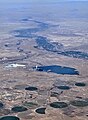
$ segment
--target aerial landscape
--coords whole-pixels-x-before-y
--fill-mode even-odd
[[[76,1],[78,0],[17,0],[4,0],[0,2],[0,120],[88,120],[88,1],[82,0]]]

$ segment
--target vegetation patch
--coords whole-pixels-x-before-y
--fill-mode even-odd
[[[33,102],[24,102],[23,105],[29,108],[34,108],[38,106],[38,104]]]
[[[88,101],[84,100],[73,100],[75,101],[71,101],[70,104],[74,106],[80,107],[84,107],[88,106]]]
[[[15,112],[21,112],[29,110],[28,109],[22,106],[16,106],[12,108],[12,111]]]

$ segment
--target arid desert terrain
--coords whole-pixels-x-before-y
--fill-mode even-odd
[[[16,2],[6,3],[2,2],[0,5],[0,120],[88,120],[88,10],[87,5],[88,7],[88,2],[54,2],[28,2]]]

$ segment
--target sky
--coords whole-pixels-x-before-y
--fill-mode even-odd
[[[88,1],[88,0],[0,0],[0,3],[3,2],[1,3],[6,2],[58,2],[61,1],[59,2],[70,1]]]
[[[5,5],[3,4],[8,5],[21,4],[27,4],[28,3],[33,5],[34,4],[45,4],[43,3],[47,4],[52,3],[57,3],[61,2],[64,3],[62,2],[74,1],[74,2],[78,1],[82,2],[81,1],[85,2],[83,1],[88,1],[88,0],[0,0],[0,6]]]

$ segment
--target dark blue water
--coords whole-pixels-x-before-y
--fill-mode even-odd
[[[14,116],[3,116],[5,117],[0,117],[0,120],[20,120],[18,117]]]
[[[49,41],[46,37],[42,36],[38,36],[34,33],[41,31],[43,31],[49,27],[48,24],[43,23],[39,22],[40,23],[39,26],[41,26],[37,28],[33,28],[25,29],[15,30],[13,31],[15,35],[15,37],[30,38],[34,38],[36,42],[38,47],[36,48],[40,48],[41,50],[41,48],[48,51],[55,52],[58,54],[70,57],[82,59],[88,59],[88,53],[86,53],[78,51],[66,51],[62,52],[63,49],[64,51],[64,47],[63,44],[59,43],[54,43]]]
[[[45,30],[49,28],[49,27],[53,27],[52,26],[46,23],[41,22],[36,20],[33,20],[33,22],[37,23],[39,28],[42,30]]]
[[[41,26],[41,23],[39,28],[22,29],[18,30],[14,30],[14,33],[16,33],[15,37],[30,38],[34,38],[36,41],[38,48],[53,52],[57,52],[57,54],[58,54],[70,57],[82,59],[88,59],[88,53],[86,53],[78,51],[66,51],[62,52],[61,50],[63,49],[64,51],[64,46],[62,44],[58,43],[53,43],[49,41],[46,37],[42,36],[38,36],[35,34],[34,33],[41,31],[48,28],[46,26],[47,26],[49,25],[43,25],[43,22]],[[44,28],[43,29],[44,26],[46,27]]]
[[[62,74],[75,75],[79,75],[79,73],[75,68],[65,67],[54,65],[50,66],[40,66],[36,68],[37,67],[34,67],[32,68],[38,70],[36,71],[48,72],[52,72],[58,74]]]
[[[68,107],[68,104],[64,102],[54,102],[50,104],[51,107],[56,108],[63,108]]]
[[[88,54],[83,52],[77,51],[67,51],[63,52],[59,52],[57,53],[65,56],[67,56],[75,58],[81,58],[88,59]]]
[[[2,106],[4,106],[2,102],[0,102],[0,109],[4,107]]]
[[[19,37],[28,38],[34,38],[35,36],[35,34],[34,33],[43,31],[49,28],[49,27],[53,27],[52,26],[46,23],[41,22],[39,21],[33,20],[23,19],[23,21],[32,21],[38,24],[36,28],[20,29],[18,30],[14,30],[10,33],[15,33],[16,34],[15,37]]]
[[[49,42],[49,41],[46,37],[40,36],[39,35],[36,39],[36,42],[39,48],[42,48],[48,51],[55,52],[59,51],[62,47],[63,49],[63,45],[58,43],[53,43]]]
[[[34,38],[36,36],[33,34],[39,31],[39,28],[30,28],[28,29],[21,29],[12,31],[13,34],[14,32],[15,36],[16,37],[29,38]]]
[[[34,33],[44,30],[46,28],[31,28],[29,29],[25,29],[15,30],[13,31],[15,35],[15,37],[29,38],[34,38],[36,41],[38,48],[42,48],[48,51],[55,52],[61,51],[59,50],[63,48],[63,45],[55,42],[51,42],[53,43],[49,42],[49,41],[46,37],[40,36],[38,36],[35,34]],[[43,23],[42,26],[44,27]]]
[[[65,90],[69,90],[71,88],[68,86],[62,85],[64,86],[57,86],[58,89]]]
[[[36,112],[40,114],[45,114],[45,112],[46,108],[42,108],[44,107],[36,109]]]
[[[23,18],[22,21],[25,22],[29,21],[29,19],[25,18]]]
[[[75,51],[66,51],[62,52],[62,48],[64,51],[63,47],[64,48],[62,44],[58,45],[56,45],[52,43],[46,38],[43,36],[39,36],[35,34],[38,32],[42,32],[51,28],[51,27],[55,27],[56,26],[47,23],[46,21],[49,19],[50,20],[57,20],[57,18],[59,22],[59,19],[63,19],[63,20],[67,19],[68,20],[69,18],[69,21],[72,20],[78,21],[79,18],[81,20],[86,19],[86,20],[88,19],[88,15],[86,14],[88,14],[87,10],[88,2],[62,2],[56,1],[58,2],[53,1],[53,3],[49,1],[50,2],[46,1],[45,0],[45,4],[42,4],[42,2],[36,2],[38,6],[37,6],[32,3],[30,3],[34,6],[30,6],[33,7],[30,12],[30,9],[29,11],[30,13],[34,13],[32,16],[30,15],[30,17],[25,17],[21,20],[24,22],[31,22],[31,21],[35,23],[38,26],[34,28],[22,29],[14,30],[13,32],[16,38],[17,37],[27,38],[31,38],[35,39],[38,46],[38,48],[42,48],[48,51],[54,52],[58,52],[56,53],[58,54],[70,57],[82,59],[88,59],[88,54],[83,52]],[[70,32],[71,33],[68,32],[64,33],[57,33],[62,36],[67,36],[74,37],[81,36],[74,33]],[[46,20],[45,21],[45,22],[41,22],[45,20],[40,20],[32,19],[33,17],[34,16],[37,16],[37,18],[41,19],[43,15],[43,19],[44,19],[46,15],[47,16]],[[39,13],[42,15],[37,15],[37,13]],[[63,11],[63,15],[62,13],[61,11]],[[28,5],[26,4],[23,6]],[[26,7],[31,8],[27,6],[26,6]],[[25,2],[24,0],[24,3],[27,3]],[[57,12],[58,9],[58,14]],[[35,12],[36,11],[37,11],[36,13]],[[25,11],[24,13],[26,13]],[[86,12],[83,12],[84,11]],[[55,19],[54,18],[55,16]],[[75,19],[72,19],[73,18]]]
[[[82,82],[79,82],[75,83],[75,85],[81,87],[85,87],[86,85],[86,84]]]
[[[29,86],[30,87],[26,87],[25,90],[34,91],[38,90],[38,88],[37,87]]]

